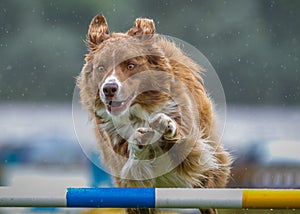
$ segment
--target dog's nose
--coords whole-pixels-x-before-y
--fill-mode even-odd
[[[103,87],[103,89],[102,89],[105,96],[108,97],[114,97],[114,96],[118,90],[118,85],[115,83],[106,83]]]

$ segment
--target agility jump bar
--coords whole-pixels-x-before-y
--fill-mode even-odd
[[[59,194],[51,192],[42,193],[38,193],[33,190],[24,190],[11,187],[0,187],[0,207],[78,207],[101,208],[248,208],[273,209],[277,208],[282,209],[295,209],[300,208],[300,189],[201,189],[179,188],[70,188],[61,190]]]

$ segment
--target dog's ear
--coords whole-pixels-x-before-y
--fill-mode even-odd
[[[98,15],[94,17],[89,26],[89,28],[86,42],[90,50],[93,51],[96,49],[99,44],[109,37],[109,29],[105,18],[102,14],[98,14]]]
[[[134,26],[130,29],[127,32],[128,35],[133,36],[151,35],[153,35],[155,32],[155,25],[152,19],[142,18],[137,18],[135,21]]]

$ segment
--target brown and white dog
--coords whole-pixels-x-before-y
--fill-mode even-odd
[[[92,119],[94,123],[95,131],[105,165],[112,174],[118,187],[177,187],[200,188],[222,188],[227,184],[230,172],[231,159],[229,155],[220,144],[215,125],[212,103],[206,92],[200,75],[203,69],[187,56],[172,42],[155,34],[155,27],[152,20],[140,18],[136,19],[134,26],[125,33],[110,33],[104,16],[100,14],[93,18],[89,27],[87,41],[89,52],[86,56],[86,62],[78,79],[77,83],[80,89],[80,94],[82,105],[89,110]],[[128,209],[128,213],[153,213],[157,211],[150,209]],[[213,208],[208,210],[202,210],[203,213],[217,213]]]

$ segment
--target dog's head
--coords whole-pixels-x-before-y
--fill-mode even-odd
[[[127,111],[133,104],[138,103],[146,108],[149,108],[162,99],[163,96],[157,92],[146,90],[154,88],[153,83],[158,84],[161,89],[168,89],[168,82],[163,79],[167,77],[158,78],[154,73],[156,71],[167,71],[169,68],[169,63],[160,47],[156,45],[155,27],[153,20],[139,18],[134,22],[134,26],[125,33],[110,33],[107,23],[103,15],[99,14],[91,22],[88,32],[87,41],[86,41],[89,51],[86,57],[86,63],[82,70],[80,77],[79,75],[78,83],[81,90],[81,99],[83,103],[89,110],[94,111],[105,108],[109,115],[121,115]],[[157,79],[151,82],[151,78]]]

